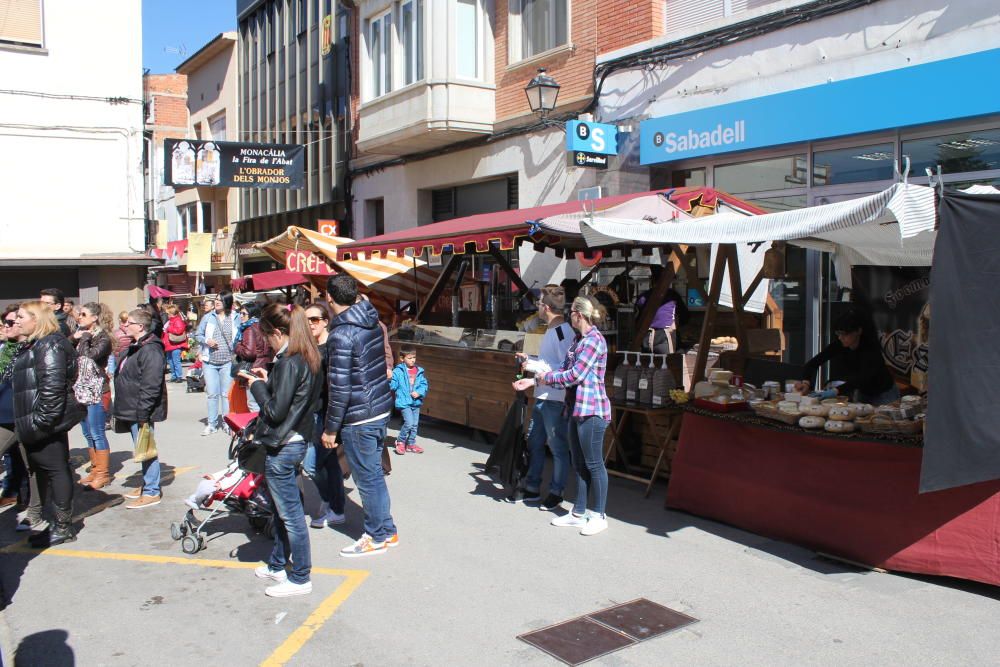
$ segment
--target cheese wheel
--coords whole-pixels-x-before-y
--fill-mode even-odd
[[[816,429],[823,428],[826,422],[825,418],[818,416],[803,416],[798,423],[800,427],[808,429]]]
[[[856,418],[857,414],[857,410],[847,405],[830,407],[828,416],[831,421],[850,421]]]
[[[809,416],[826,418],[828,415],[830,410],[829,406],[819,405],[804,405],[800,407],[802,414]]]
[[[829,432],[840,433],[849,433],[855,431],[855,425],[852,421],[834,420],[828,420],[825,424],[825,430]]]

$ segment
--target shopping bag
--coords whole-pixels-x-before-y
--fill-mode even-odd
[[[158,453],[154,436],[152,429],[148,423],[141,425],[134,449],[134,462],[143,462],[157,457]]]
[[[247,413],[251,412],[247,399],[247,389],[237,382],[233,382],[230,389],[228,397],[230,412],[243,413]]]
[[[351,470],[350,465],[347,459],[345,449],[342,444],[337,447],[335,451],[343,478],[345,480],[349,479],[351,475]]]

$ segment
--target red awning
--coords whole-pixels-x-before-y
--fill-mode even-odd
[[[262,291],[309,283],[308,278],[299,273],[295,273],[285,270],[274,271],[254,274],[250,277],[255,291]]]
[[[175,293],[155,285],[148,285],[149,293],[150,298],[166,298],[175,296]]]
[[[434,255],[440,255],[445,246],[451,246],[456,254],[468,251],[487,252],[491,243],[499,243],[499,249],[510,250],[532,234],[529,222],[554,215],[580,212],[585,207],[607,208],[640,197],[660,192],[666,193],[674,204],[689,212],[696,204],[714,207],[718,199],[743,204],[740,200],[712,189],[699,187],[668,189],[611,196],[583,202],[578,200],[561,203],[475,215],[407,229],[339,245],[336,253],[340,260],[355,258],[361,253],[371,256],[374,251],[384,256],[391,251],[402,257],[408,249],[418,256],[428,247]],[[544,240],[536,236],[535,240],[549,244],[559,241],[546,232]]]

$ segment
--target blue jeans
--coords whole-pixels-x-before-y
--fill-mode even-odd
[[[397,443],[405,445],[412,445],[416,444],[417,431],[419,423],[420,409],[419,405],[410,407],[399,408],[402,416],[403,422],[399,432]]]
[[[603,448],[604,434],[610,422],[595,416],[581,418],[571,418],[568,430],[568,437],[573,463],[578,475],[577,484],[578,488],[577,497],[573,511],[578,515],[582,515],[588,508],[588,491],[592,488],[594,500],[591,510],[595,513],[603,517],[605,513],[608,487],[608,476],[603,457]]]
[[[338,514],[345,514],[346,496],[342,471],[336,453],[336,449],[327,449],[319,440],[323,432],[323,413],[317,413],[316,418],[315,436],[316,442],[310,444],[307,448],[303,464],[303,471],[313,480],[322,501],[328,504],[331,510]]]
[[[87,406],[87,414],[85,418],[81,423],[83,434],[90,448],[100,451],[109,450],[109,443],[105,432],[106,420],[106,412],[101,402],[97,404]]]
[[[341,435],[346,456],[350,464],[353,476],[362,501],[364,516],[364,531],[376,542],[383,542],[396,534],[397,530],[390,513],[390,499],[383,472],[381,462],[388,417],[381,420],[360,425],[346,425],[342,427]]]
[[[179,348],[171,351],[167,355],[172,377],[175,380],[183,379],[183,373],[181,361],[182,350]]]
[[[161,496],[160,480],[161,472],[158,456],[141,463],[141,467],[143,478],[143,495],[150,496]],[[137,442],[139,431],[139,425],[136,423],[131,423],[131,430],[133,445]],[[151,430],[154,426],[150,424]]]
[[[207,395],[208,409],[208,426],[218,427],[222,424],[219,411],[219,402],[221,401],[223,417],[229,413],[229,406],[228,395],[232,382],[232,378],[230,374],[231,362],[220,365],[205,363],[203,367]]]
[[[525,482],[525,490],[536,492],[540,491],[545,462],[545,454],[544,449],[546,441],[553,454],[553,468],[552,479],[549,486],[549,493],[561,496],[565,488],[571,466],[570,455],[567,439],[567,418],[563,416],[564,403],[560,401],[542,400],[535,403],[532,414],[527,441],[529,456],[529,466]]]
[[[286,443],[276,454],[268,453],[265,460],[265,477],[274,505],[273,529],[274,545],[268,564],[272,571],[283,570],[291,558],[292,568],[288,575],[288,580],[299,585],[310,581],[311,561],[311,547],[301,497],[296,481],[298,465],[302,462],[308,445],[304,442]]]

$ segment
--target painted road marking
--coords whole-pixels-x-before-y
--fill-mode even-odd
[[[343,581],[274,652],[261,663],[261,667],[280,667],[288,663],[305,644],[365,580],[369,575],[370,571],[327,568],[312,568],[311,573],[343,577]],[[122,561],[248,570],[256,568],[258,564],[220,560],[200,560],[170,556],[89,551],[55,548],[40,551],[24,547],[20,543],[7,546],[2,551],[8,553],[20,553],[97,560]]]

